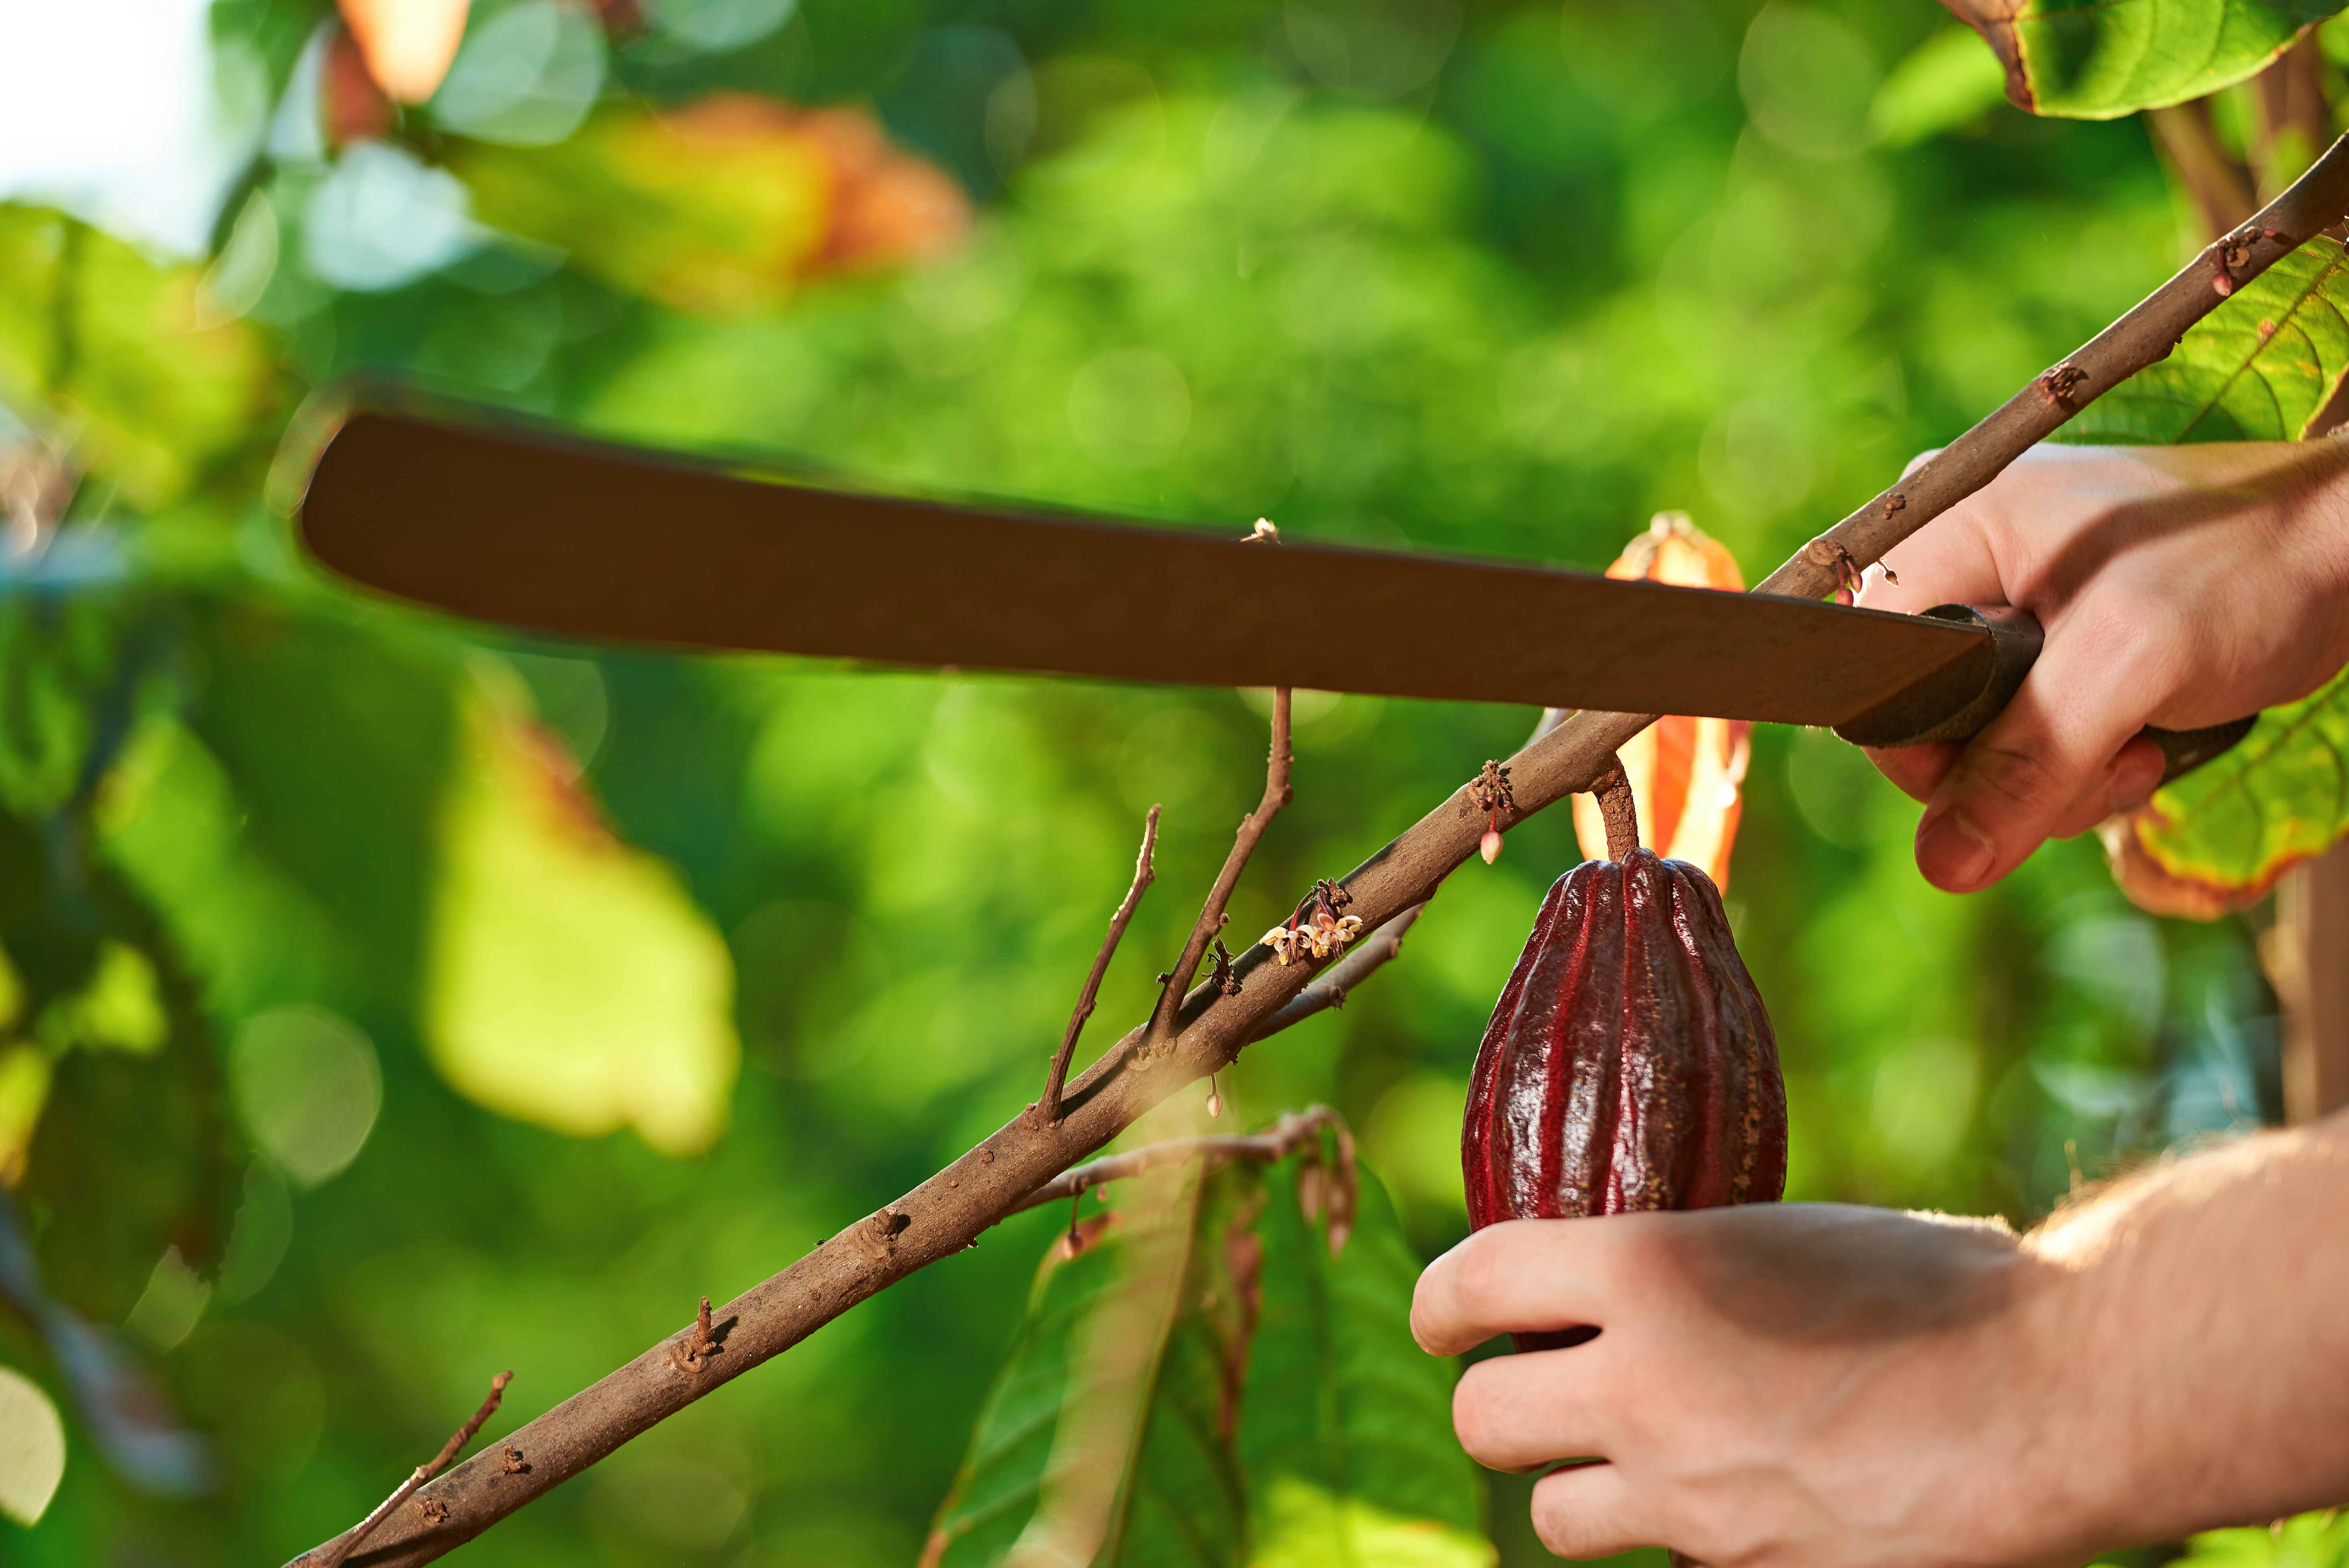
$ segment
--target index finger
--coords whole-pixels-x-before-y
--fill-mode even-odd
[[[1592,1325],[1604,1328],[1628,1227],[1637,1227],[1638,1216],[1605,1219],[1523,1220],[1495,1223],[1474,1233],[1428,1266],[1418,1281],[1411,1317],[1413,1335],[1424,1350],[1436,1355],[1458,1354],[1504,1332],[1537,1332]]]

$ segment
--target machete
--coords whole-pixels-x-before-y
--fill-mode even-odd
[[[1195,685],[1303,687],[1416,697],[1715,717],[1833,727],[1848,741],[1881,748],[1970,738],[2003,708],[2040,649],[2040,627],[2021,612],[1944,606],[1913,616],[1770,595],[1682,587],[1501,561],[1295,542],[1272,546],[1233,535],[902,499],[759,469],[585,441],[488,414],[374,404],[347,411],[318,454],[298,516],[305,545],[326,567],[368,588],[463,616],[545,634],[683,648],[775,651],[912,666],[975,668]],[[2223,750],[2250,727],[2248,719],[2194,732],[2159,732],[2172,777]]]

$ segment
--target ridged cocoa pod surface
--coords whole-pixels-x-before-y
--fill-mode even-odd
[[[1473,1228],[1508,1219],[1579,1217],[1775,1201],[1784,1193],[1787,1140],[1785,1101],[1772,1025],[1733,944],[1718,891],[1698,868],[1633,848],[1620,861],[1588,861],[1553,885],[1489,1023],[1472,1077],[1462,1140],[1467,1204]],[[1569,1330],[1561,1335],[1519,1336],[1521,1349],[1582,1341],[1591,1331]]]

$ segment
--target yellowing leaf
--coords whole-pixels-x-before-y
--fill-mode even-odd
[[[1730,858],[1742,810],[1741,789],[1750,751],[1750,722],[1669,715],[1621,748],[1619,756],[1631,782],[1642,844],[1659,854],[1701,867],[1718,887],[1727,887]],[[1744,586],[1735,561],[1725,548],[1695,528],[1685,512],[1657,513],[1647,531],[1635,538],[1609,570],[1608,576],[1735,591]],[[1572,802],[1578,840],[1586,856],[1603,860],[1607,853],[1604,822],[1593,796],[1578,794]]]
[[[512,672],[499,665],[482,672],[506,701],[481,691],[469,702],[459,775],[447,812],[423,1009],[428,1048],[438,1068],[459,1091],[492,1110],[580,1137],[633,1125],[655,1147],[679,1156],[705,1150],[721,1130],[740,1050],[731,1023],[732,972],[726,946],[667,866],[616,839],[569,774],[562,748],[527,717]]]
[[[2124,887],[2138,903],[2159,913],[2206,918],[2257,902],[2292,867],[2322,852],[2349,831],[2349,670],[2307,698],[2264,712],[2249,736],[2235,748],[2159,789],[2144,808],[2105,825],[2106,849]]]
[[[802,110],[748,95],[728,93],[658,117],[629,105],[606,105],[565,143],[545,150],[466,146],[451,160],[487,222],[569,252],[574,264],[619,287],[685,310],[720,314],[762,309],[781,301],[807,275],[899,263],[935,253],[960,237],[968,222],[968,207],[957,185],[933,167],[891,149],[870,117],[847,109]]]

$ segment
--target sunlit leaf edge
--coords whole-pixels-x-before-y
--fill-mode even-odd
[[[2349,832],[2349,670],[2344,670],[2314,695],[2263,713],[2250,735],[2239,746],[2159,790],[2133,824],[2138,845],[2168,876],[2243,899],[2267,890],[2297,863],[2321,853]],[[2277,811],[2274,792],[2295,788],[2305,792]]]
[[[2166,445],[2224,440],[2302,438],[2349,372],[2349,251],[2320,236],[2278,262],[2190,328],[2167,358],[2140,371],[2101,397],[2050,438],[2066,444]],[[2272,418],[2258,421],[2262,398],[2240,396],[2247,387],[2258,388]]]

